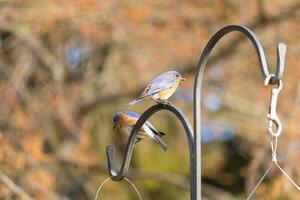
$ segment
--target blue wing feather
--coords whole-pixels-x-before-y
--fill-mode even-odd
[[[145,98],[144,97],[153,95],[163,90],[165,90],[170,88],[177,82],[168,74],[163,74],[158,76],[154,79],[153,79],[141,96],[141,98]]]
[[[131,117],[136,118],[138,119],[140,116],[140,115],[134,112],[129,111],[125,111],[125,114]]]

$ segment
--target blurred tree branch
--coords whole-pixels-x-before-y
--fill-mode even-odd
[[[22,188],[17,185],[5,174],[0,169],[0,179],[10,190],[16,194],[18,194],[22,199],[27,200],[34,200],[34,198],[33,198],[26,193]]]

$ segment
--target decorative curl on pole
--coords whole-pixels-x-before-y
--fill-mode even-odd
[[[117,181],[122,181],[125,176],[128,170],[130,163],[135,143],[135,138],[139,130],[148,119],[154,114],[162,110],[166,110],[172,112],[180,121],[184,128],[188,140],[190,155],[191,185],[194,185],[194,173],[193,175],[195,163],[194,164],[195,158],[194,137],[193,130],[188,120],[182,112],[174,106],[170,105],[157,104],[151,107],[143,113],[137,122],[134,126],[130,135],[128,141],[125,151],[125,156],[120,169],[118,172],[116,170],[114,154],[114,150],[112,146],[108,146],[106,150],[107,154],[109,174],[112,178],[112,180]]]

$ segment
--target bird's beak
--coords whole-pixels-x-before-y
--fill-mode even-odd
[[[185,78],[181,78],[181,81],[185,81],[186,79]]]
[[[113,129],[113,131],[116,127],[116,124],[114,124]]]

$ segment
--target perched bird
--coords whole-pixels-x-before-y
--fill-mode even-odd
[[[151,98],[158,103],[160,103],[169,104],[168,99],[176,90],[180,82],[185,80],[178,71],[168,71],[155,77],[145,89],[141,95],[133,101],[128,104],[130,106],[135,104],[145,99]]]
[[[119,131],[124,134],[130,135],[133,127],[136,123],[140,116],[140,115],[134,112],[128,111],[120,111],[115,114],[113,118],[114,129],[118,128]],[[160,137],[164,136],[166,134],[164,133],[156,130],[152,124],[148,121],[145,122],[145,123],[140,129],[136,137],[136,139],[135,143],[136,143],[147,137],[149,137],[153,139],[156,143],[160,145],[163,150],[166,151],[167,149],[167,145],[162,141]]]

